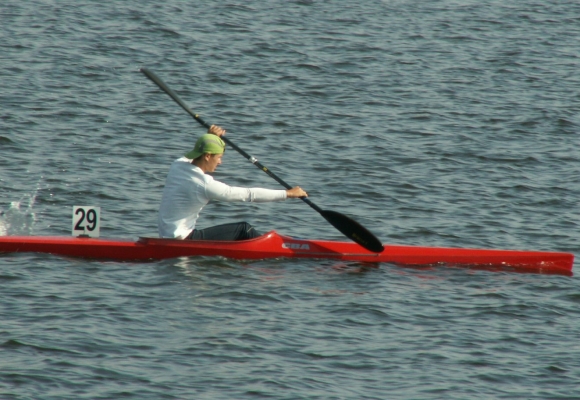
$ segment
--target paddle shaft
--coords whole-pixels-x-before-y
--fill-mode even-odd
[[[207,129],[208,129],[212,126],[206,122],[197,114],[192,111],[180,98],[175,92],[171,89],[159,78],[154,73],[143,67],[140,71],[155,83],[189,114],[199,123]],[[257,167],[263,171],[287,189],[292,189],[292,186],[283,180],[261,163],[255,158],[233,143],[230,139],[224,135],[220,138]],[[300,197],[303,201],[319,213],[323,213],[323,210],[307,198],[305,197]]]

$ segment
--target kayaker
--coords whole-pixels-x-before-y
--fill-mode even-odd
[[[260,235],[253,226],[246,222],[232,223],[207,228],[199,230],[195,228],[200,213],[204,206],[211,200],[252,202],[266,202],[281,201],[287,198],[294,198],[307,197],[307,193],[298,186],[288,190],[275,190],[259,188],[248,188],[229,186],[213,179],[211,175],[221,163],[225,148],[225,143],[221,138],[226,132],[222,127],[213,124],[205,135],[198,139],[193,150],[173,162],[167,176],[158,217],[158,226],[160,237],[168,238],[208,240],[240,240],[253,238]]]

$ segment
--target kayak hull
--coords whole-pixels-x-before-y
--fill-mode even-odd
[[[470,249],[392,245],[386,244],[383,253],[373,253],[352,242],[297,239],[281,235],[273,231],[254,239],[242,241],[203,241],[149,238],[140,238],[136,240],[49,236],[0,236],[0,253],[16,253],[23,252],[46,253],[63,256],[93,259],[104,259],[124,261],[153,260],[195,256],[218,256],[235,259],[302,258],[330,259],[371,263],[388,263],[406,266],[425,266],[440,265],[506,271],[572,275],[574,255],[570,253],[537,251]]]

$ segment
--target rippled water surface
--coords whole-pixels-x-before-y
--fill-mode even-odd
[[[202,129],[138,71],[142,66],[156,71],[204,120],[227,127],[229,138],[287,181],[305,187],[315,204],[350,215],[387,243],[453,247],[508,248],[565,251],[580,255],[579,215],[580,179],[580,5],[573,1],[369,1],[361,2],[295,1],[196,2],[4,0],[0,14],[0,235],[71,235],[71,205],[100,205],[102,214],[101,236],[131,238],[156,235],[156,213],[169,163],[191,148]],[[193,258],[144,263],[98,262],[32,254],[0,255],[0,399],[243,399],[525,398],[530,399],[580,398],[579,278],[437,267],[412,269],[385,264],[375,268],[323,260],[266,260],[245,263],[217,258]],[[267,204],[212,204],[205,209],[200,227],[246,219],[263,231],[274,229],[286,235],[335,240],[343,237],[301,201]],[[230,149],[215,177],[231,184],[277,188],[277,183]]]

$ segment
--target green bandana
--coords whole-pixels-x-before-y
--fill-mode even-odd
[[[213,154],[220,154],[224,153],[225,149],[225,142],[221,138],[216,135],[212,134],[203,134],[197,141],[193,150],[185,154],[185,158],[186,157],[190,159],[195,159],[202,155],[206,153]]]

